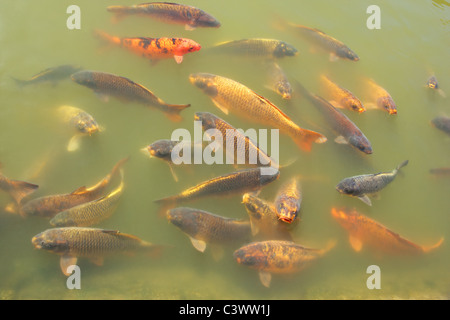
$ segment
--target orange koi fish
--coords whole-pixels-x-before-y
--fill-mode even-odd
[[[355,210],[351,211],[332,208],[331,213],[334,218],[349,232],[349,240],[352,247],[357,252],[361,251],[363,244],[382,252],[390,254],[420,254],[429,252],[434,249],[438,248],[443,243],[443,237],[436,244],[427,247],[416,244],[404,238],[377,222],[359,213]]]
[[[183,56],[188,53],[198,51],[201,49],[201,45],[191,39],[183,38],[173,38],[163,37],[159,38],[139,37],[119,37],[110,35],[102,31],[97,30],[95,33],[98,37],[110,43],[127,49],[139,55],[154,61],[173,57],[179,65],[183,60]]]

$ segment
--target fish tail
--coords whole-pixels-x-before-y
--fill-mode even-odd
[[[19,88],[21,88],[25,86],[26,84],[27,86],[27,82],[28,81],[19,79],[12,77],[10,78],[13,79],[15,82],[18,87],[19,85]]]
[[[107,11],[114,13],[112,20],[113,23],[117,23],[119,22],[129,14],[134,14],[136,10],[135,9],[134,7],[124,6],[116,5],[114,6],[109,6],[107,7]]]
[[[12,187],[9,192],[12,197],[13,197],[17,204],[20,204],[23,198],[32,193],[39,187],[38,185],[30,183],[23,181],[22,181],[15,180],[11,181],[11,187]]]
[[[308,152],[311,151],[312,145],[312,143],[323,143],[327,141],[327,138],[323,135],[317,132],[301,128],[299,128],[293,133],[292,137],[294,141],[300,149],[301,149]]]
[[[397,171],[400,170],[400,169],[408,164],[409,160],[405,160],[405,161],[398,165],[396,169]]]
[[[331,239],[333,240],[329,240],[324,249],[322,249],[322,253],[324,254],[329,251],[336,246],[337,242],[337,240],[335,239]]]
[[[121,43],[121,39],[118,37],[110,35],[103,31],[99,30],[94,30],[94,36],[108,43],[116,44],[120,45]]]
[[[166,104],[166,108],[167,107],[164,111],[164,114],[172,121],[176,122],[180,122],[182,119],[180,112],[186,108],[190,107],[190,104],[181,105],[173,104]]]
[[[437,243],[431,246],[423,247],[423,251],[426,253],[438,248],[443,243],[444,239],[443,236]]]
[[[171,196],[169,197],[163,198],[155,200],[153,201],[156,203],[160,205],[160,207],[158,211],[158,216],[163,217],[165,217],[168,210],[173,208],[175,205],[178,199],[178,197],[176,196]]]

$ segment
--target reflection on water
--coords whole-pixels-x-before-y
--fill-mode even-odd
[[[249,1],[212,2],[204,0],[180,2],[198,7],[213,15],[221,24],[219,28],[198,28],[194,30],[137,15],[116,21],[106,9],[108,1],[94,2],[85,0],[76,2],[81,10],[81,30],[70,30],[66,28],[67,8],[72,1],[4,2],[0,4],[0,42],[3,48],[0,58],[1,105],[0,110],[0,159],[2,176],[39,185],[25,200],[56,194],[76,194],[96,185],[120,159],[129,158],[123,169],[123,192],[112,216],[93,227],[106,229],[109,236],[114,229],[164,247],[159,255],[137,253],[107,257],[100,267],[97,259],[80,257],[81,290],[68,290],[56,254],[35,249],[31,242],[32,237],[51,227],[48,218],[19,216],[9,183],[2,184],[0,195],[0,253],[3,258],[0,268],[0,299],[387,299],[400,298],[449,299],[449,181],[445,170],[432,170],[449,166],[450,152],[448,135],[431,124],[432,119],[448,113],[448,98],[425,85],[429,77],[435,75],[441,89],[450,92],[447,28],[441,21],[448,21],[448,1],[415,4],[378,2],[381,12],[381,30],[371,30],[366,27],[367,9],[374,1],[306,1],[260,2],[258,6]],[[250,99],[267,99],[299,126],[326,135],[327,142],[313,144],[311,151],[300,150],[289,136],[280,135],[279,158],[281,166],[279,178],[265,185],[257,196],[267,202],[274,202],[279,190],[296,176],[301,186],[301,210],[295,222],[287,226],[295,242],[307,248],[333,248],[300,272],[279,274],[275,271],[300,260],[298,254],[283,247],[285,262],[262,272],[237,263],[232,253],[247,242],[223,245],[203,245],[204,239],[192,239],[168,222],[156,200],[177,194],[204,181],[242,169],[234,166],[201,164],[172,166],[178,181],[174,180],[166,162],[143,154],[140,149],[158,140],[169,139],[176,129],[186,129],[193,135],[194,117],[197,112],[211,112],[237,129],[266,129],[262,115],[249,121],[245,114],[223,112],[227,101],[217,99],[214,84],[198,90],[188,79],[194,73],[211,73],[234,80],[254,91]],[[351,135],[343,128],[336,129],[294,84],[289,100],[267,86],[268,66],[264,60],[253,58],[249,51],[243,56],[209,50],[219,43],[250,38],[275,39],[294,46],[298,55],[276,59],[285,79],[300,83],[312,94],[329,98],[334,106],[345,105],[340,93],[332,95],[324,89],[321,79],[326,76],[358,98],[367,111],[338,108],[339,112],[354,123],[370,141],[374,153],[365,154],[348,145]],[[68,78],[20,86],[12,79],[28,79],[45,69],[68,64],[125,77],[167,102],[190,104],[174,122],[159,111],[128,99],[99,96]],[[125,49],[106,45],[93,35],[96,29],[121,37],[147,37],[190,38],[201,45],[201,49],[176,60],[172,58],[152,62]],[[440,245],[434,251],[410,256],[380,254],[371,247],[395,247],[382,237],[375,241],[369,236],[372,224],[359,234],[341,226],[331,213],[351,208],[391,230],[379,233],[407,240],[409,247]],[[393,182],[376,195],[371,195],[371,207],[354,197],[340,195],[335,186],[345,178],[370,173],[387,172],[405,160],[410,160]],[[228,218],[247,221],[249,217],[241,194],[224,196],[206,196],[189,203],[178,204]],[[338,59],[322,46],[314,45],[281,24],[279,20],[318,29],[349,46],[359,57],[358,61]],[[102,128],[101,132],[84,135],[69,152],[68,144],[78,131],[57,112],[61,106],[71,106],[92,115]],[[367,79],[372,79],[392,96],[398,114],[390,114],[366,87]],[[366,283],[371,265],[379,266],[381,273],[381,289],[368,289]]]

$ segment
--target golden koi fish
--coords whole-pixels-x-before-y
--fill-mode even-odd
[[[275,208],[273,204],[262,199],[251,193],[245,193],[243,196],[243,203],[250,218],[251,228],[253,236],[259,235],[264,240],[287,240],[292,241],[292,237],[288,229],[288,225],[278,219]]]
[[[258,122],[273,127],[290,136],[300,148],[306,151],[310,151],[312,143],[322,143],[326,142],[327,138],[321,134],[313,131],[301,128],[296,124],[284,113],[270,101],[251,90],[247,87],[233,80],[223,77],[206,73],[191,74],[189,78],[191,83],[195,85],[211,98],[213,103],[227,115],[230,111],[238,114],[254,122]]]
[[[332,100],[328,101],[335,107],[339,108],[343,108],[355,111],[360,112],[360,113],[366,111],[360,100],[352,93],[348,90],[338,85],[332,81],[326,76],[322,74],[321,81],[326,91]]]
[[[86,202],[92,201],[100,197],[109,186],[118,173],[123,164],[129,159],[126,158],[119,161],[114,167],[111,172],[95,185],[89,188],[81,187],[71,193],[45,196],[33,199],[25,203],[21,208],[21,214],[27,216],[35,216],[51,218],[55,216],[58,213]]]
[[[300,188],[300,184],[297,178],[293,178],[283,185],[277,194],[275,200],[275,207],[277,216],[280,220],[288,223],[292,223],[298,216],[300,210],[302,198],[302,194]]]
[[[111,216],[118,204],[118,202],[123,192],[123,179],[118,187],[110,193],[95,200],[81,204],[58,213],[50,220],[50,224],[55,227],[88,227],[101,222],[105,220]]]
[[[267,240],[267,241],[255,242],[245,245],[234,252],[234,257],[237,263],[241,264],[259,271],[259,277],[262,284],[266,287],[270,287],[272,273],[285,274],[290,274],[299,272],[309,266],[313,262],[324,255],[329,250],[334,246],[334,242],[325,249],[308,248],[290,241]]]
[[[108,73],[97,71],[83,70],[72,75],[71,77],[74,82],[92,89],[96,93],[105,96],[112,96],[127,101],[133,101],[151,107],[153,107],[163,112],[167,117],[173,121],[181,121],[181,117],[179,114],[182,110],[190,106],[190,104],[181,105],[173,104],[168,104],[156,96],[146,88],[139,84],[138,84],[127,78]]]
[[[68,277],[71,273],[67,268],[72,265],[76,265],[78,257],[87,258],[98,265],[102,265],[105,257],[115,254],[123,253],[146,252],[153,252],[160,249],[160,246],[144,241],[133,235],[122,233],[116,230],[109,230],[94,228],[67,227],[57,228],[48,229],[34,236],[31,241],[33,245],[36,249],[40,249],[60,255],[60,267],[63,273]]]
[[[373,108],[379,109],[387,111],[391,115],[397,115],[397,107],[393,99],[389,93],[385,89],[379,85],[372,79],[367,79],[366,84],[367,82],[367,88],[371,102],[365,103],[366,109]]]
[[[80,144],[80,138],[86,135],[90,136],[95,133],[103,130],[92,116],[83,110],[75,107],[65,105],[58,108],[59,113],[62,117],[62,119],[73,127],[78,131],[70,140],[66,149],[71,152],[77,150]]]
[[[402,237],[381,224],[359,213],[355,210],[348,210],[332,208],[331,213],[334,218],[339,222],[339,224],[349,232],[349,238],[350,244],[354,250],[360,252],[364,244],[375,250],[384,253],[397,255],[400,254],[420,254],[429,252],[439,247],[442,243],[444,239],[442,237],[436,244],[427,247],[416,244]]]

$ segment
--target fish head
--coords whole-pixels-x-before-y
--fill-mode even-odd
[[[355,180],[352,178],[346,178],[344,179],[336,185],[336,189],[339,193],[352,196],[356,196],[358,192],[357,186]]]
[[[195,26],[202,27],[211,27],[218,28],[222,25],[221,24],[217,19],[210,15],[205,13],[200,14],[195,20]]]
[[[218,120],[217,116],[214,115],[214,114],[207,112],[197,112],[196,114],[195,112],[194,119],[197,121],[201,121],[203,129],[204,130],[212,129],[216,129],[216,120]]]
[[[378,98],[377,101],[378,106],[386,110],[390,115],[395,114],[397,114],[397,108],[395,103],[391,97],[389,96],[385,96]]]
[[[432,89],[437,89],[438,87],[438,83],[436,78],[434,75],[430,77],[427,82],[427,86]]]
[[[165,159],[170,157],[174,146],[180,142],[178,141],[174,141],[165,139],[161,139],[156,141],[141,150],[148,152],[149,157],[153,157]]]
[[[366,111],[360,100],[354,97],[347,97],[342,100],[342,103],[352,110],[361,113]]]
[[[355,135],[353,135],[349,137],[349,143],[355,147],[359,150],[367,154],[372,154],[373,152],[372,148],[370,143],[365,136]]]
[[[218,92],[217,83],[216,85],[215,79],[215,75],[210,74],[206,73],[193,73],[195,74],[190,74],[189,79],[190,83],[194,85],[200,89],[206,94],[211,97],[213,97],[217,96]]]
[[[237,263],[248,267],[257,269],[261,269],[265,266],[267,261],[267,257],[264,252],[260,247],[264,244],[260,243],[251,243],[234,251],[233,256]]]
[[[184,38],[182,38],[175,51],[180,55],[182,55],[188,53],[199,51],[201,49],[201,45],[193,40]]]
[[[298,54],[298,50],[296,48],[289,44],[283,41],[280,41],[280,42],[276,47],[273,54],[275,57],[280,58],[287,56],[294,56]]]
[[[172,224],[177,227],[188,235],[195,236],[198,232],[200,225],[199,220],[199,216],[194,209],[182,207],[171,209],[166,212],[166,216],[168,221]]]
[[[284,99],[289,100],[291,97],[292,93],[292,89],[289,83],[288,83],[284,81],[282,82],[278,82],[275,86],[276,92]]]
[[[88,114],[84,112],[79,114],[75,120],[75,124],[76,128],[82,133],[85,133],[91,135],[94,133],[99,131],[99,126],[98,124],[93,117]]]
[[[71,79],[75,82],[81,85],[94,89],[96,88],[96,81],[94,80],[93,73],[90,71],[86,70],[82,70],[75,73],[71,75]]]
[[[48,251],[52,253],[61,254],[67,252],[69,249],[69,245],[66,239],[61,236],[61,229],[57,228],[49,229],[34,236],[31,241],[33,245],[36,249]]]
[[[345,228],[348,230],[352,230],[358,226],[358,222],[360,215],[358,214],[356,210],[354,210],[338,209],[333,207],[331,210],[331,214],[338,222],[340,224]]]
[[[286,201],[278,201],[276,204],[276,212],[278,219],[282,221],[287,223],[291,223],[297,218],[300,208],[300,203],[294,199],[286,199]]]
[[[347,47],[346,46],[342,46],[337,50],[336,54],[341,57],[354,61],[358,61],[360,59],[357,54]]]

